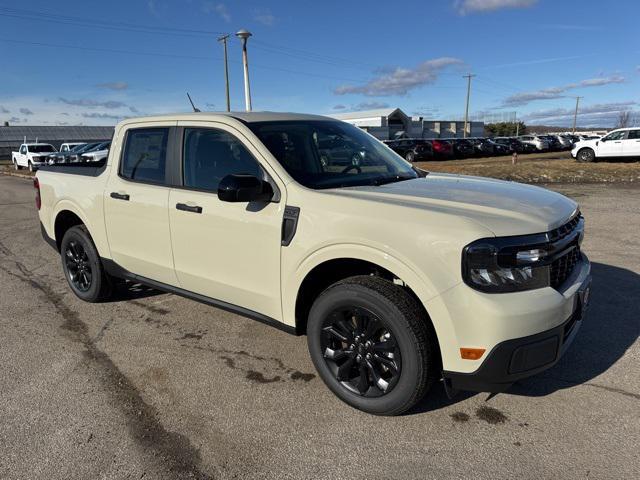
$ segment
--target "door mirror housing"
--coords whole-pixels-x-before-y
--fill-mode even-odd
[[[273,198],[274,194],[272,186],[267,182],[252,175],[244,174],[232,174],[224,177],[220,182],[218,188],[218,197],[221,201],[230,202],[268,202]]]

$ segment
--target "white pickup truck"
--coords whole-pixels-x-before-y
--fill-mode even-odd
[[[43,143],[23,143],[17,151],[12,152],[12,162],[16,170],[22,169],[24,167],[29,168],[29,170],[33,172],[39,167],[46,164],[50,154],[58,151],[52,145]]]
[[[575,201],[542,188],[483,178],[431,173],[418,170],[369,134],[349,124],[321,116],[262,112],[258,113],[199,113],[131,119],[117,125],[107,161],[101,165],[81,163],[41,168],[34,181],[43,237],[61,256],[62,269],[72,291],[84,301],[95,302],[109,298],[118,279],[140,283],[238,313],[297,334],[306,334],[310,356],[322,380],[342,401],[373,414],[396,415],[414,406],[439,379],[449,395],[459,389],[498,392],[519,380],[552,367],[566,351],[581,326],[590,291],[590,263],[581,249],[585,222]],[[345,157],[346,144],[359,159],[358,165],[333,161]]]

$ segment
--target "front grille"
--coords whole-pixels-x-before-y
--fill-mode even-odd
[[[580,261],[581,255],[579,247],[577,245],[565,254],[557,259],[551,264],[550,279],[551,286],[557,290],[571,274],[576,264]]]
[[[558,289],[566,280],[571,274],[576,265],[581,259],[580,247],[577,240],[569,250],[561,256],[557,258],[552,262],[550,272],[550,283],[553,288]],[[550,242],[553,243],[560,241],[572,233],[579,225],[582,215],[578,212],[570,221],[560,227],[553,230],[548,234]]]

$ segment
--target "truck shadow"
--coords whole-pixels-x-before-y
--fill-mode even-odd
[[[618,361],[635,342],[640,335],[640,318],[637,304],[640,297],[640,275],[627,269],[599,263],[592,263],[593,280],[592,295],[589,308],[579,332],[566,354],[555,366],[540,374],[517,382],[506,392],[499,395],[514,395],[538,397],[551,394],[559,390],[587,383],[605,372]],[[436,384],[423,401],[407,414],[414,414],[436,410],[458,403],[476,395],[472,392],[461,392],[452,399],[448,399],[441,384]]]

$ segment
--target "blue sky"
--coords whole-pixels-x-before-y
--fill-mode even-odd
[[[571,125],[576,96],[581,96],[579,126],[613,126],[620,110],[639,110],[640,47],[635,37],[640,1],[624,0],[609,3],[573,0],[408,0],[396,2],[312,0],[283,1],[137,0],[86,1],[0,0],[0,54],[4,66],[0,81],[0,119],[16,124],[66,124],[109,125],[127,116],[188,110],[186,90],[202,110],[225,109],[222,48],[216,36],[247,27],[254,35],[248,42],[253,109],[326,113],[391,106],[403,108],[407,113],[435,119],[462,118],[464,110],[467,71],[473,74],[470,114],[476,117],[516,114],[527,123]],[[229,46],[232,110],[244,108],[240,41],[232,35]]]

